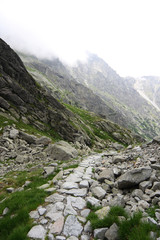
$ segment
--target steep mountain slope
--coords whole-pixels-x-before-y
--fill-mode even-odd
[[[160,133],[159,121],[160,117],[160,112],[153,106],[146,101],[134,88],[134,84],[135,80],[131,78],[122,78],[111,68],[101,59],[95,55],[90,55],[86,64],[78,62],[76,67],[69,68],[70,74],[74,77],[76,81],[81,83],[87,86],[95,92],[99,96],[104,100],[106,104],[120,114],[124,116],[123,120],[117,118],[117,123],[123,126],[126,126],[140,134],[148,137],[152,137]]]
[[[104,101],[90,89],[86,86],[76,81],[71,75],[66,67],[57,59],[48,60],[44,59],[38,59],[33,56],[28,56],[21,53],[18,53],[25,65],[27,69],[34,78],[53,96],[63,101],[63,102],[71,104],[93,112],[97,114],[102,117],[109,119],[112,121],[117,122],[116,119],[121,119],[122,123],[124,120],[122,114],[117,112],[113,110],[110,106],[106,105]]]
[[[49,133],[54,137],[58,137],[59,139],[63,139],[74,142],[78,141],[79,143],[91,146],[102,140],[106,141],[108,139],[112,140],[117,139],[118,133],[120,137],[118,140],[124,143],[130,143],[134,141],[134,139],[129,131],[125,130],[114,124],[106,120],[106,121],[89,113],[84,113],[88,116],[90,116],[90,122],[80,116],[75,111],[68,109],[51,95],[38,85],[31,75],[27,72],[21,60],[15,52],[0,38],[0,120],[1,126],[5,125],[6,119],[8,119],[16,124],[29,124],[39,129]],[[104,133],[105,137],[101,137]],[[110,131],[107,130],[108,127]]]

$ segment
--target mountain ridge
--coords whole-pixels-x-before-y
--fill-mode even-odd
[[[121,78],[105,61],[94,54],[90,54],[88,58],[88,62],[82,62],[78,61],[76,65],[72,67],[66,64],[61,63],[61,68],[60,65],[60,60],[49,60],[37,59],[36,62],[33,58],[29,60],[27,56],[22,56],[22,59],[28,68],[28,69],[33,76],[40,73],[44,74],[47,79],[51,83],[49,91],[54,92],[55,97],[62,100],[67,103],[73,104],[93,112],[103,117],[108,118],[112,121],[124,127],[127,127],[136,133],[146,138],[152,138],[160,133],[159,121],[160,113],[141,96],[134,87],[135,79],[133,78]],[[44,67],[49,70],[43,72]],[[55,67],[57,63],[59,67]],[[45,87],[46,83],[42,85]]]

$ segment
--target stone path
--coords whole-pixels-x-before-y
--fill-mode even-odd
[[[50,240],[56,239],[57,240],[76,240],[80,235],[82,240],[87,240],[91,239],[90,235],[92,231],[91,230],[90,222],[87,222],[86,219],[90,211],[86,206],[87,201],[92,203],[94,205],[98,205],[100,201],[97,199],[89,195],[89,187],[94,181],[92,178],[93,173],[93,169],[102,159],[102,154],[97,154],[85,158],[76,169],[74,169],[72,173],[69,169],[59,173],[59,178],[57,175],[53,180],[56,187],[56,193],[52,194],[45,199],[45,206],[40,206],[34,211],[30,212],[30,217],[34,219],[34,221],[37,225],[35,226],[29,231],[28,236],[31,239],[40,239],[44,240],[47,235]],[[100,188],[97,193],[98,194],[103,196],[103,192],[104,190]]]

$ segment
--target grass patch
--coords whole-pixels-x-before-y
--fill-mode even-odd
[[[158,209],[159,209],[158,204],[157,206],[153,206],[147,209],[146,211],[150,217],[151,217],[155,219],[156,219],[155,213],[157,208]]]
[[[126,218],[128,217],[127,213],[125,211],[122,207],[116,206],[112,207],[109,212],[103,219],[99,219],[95,212],[97,211],[95,210],[99,210],[98,209],[92,206],[90,209],[94,210],[88,215],[87,220],[90,220],[92,228],[94,229],[98,228],[109,227],[114,223],[116,223],[118,226],[120,223],[120,222],[118,218],[118,216],[124,216]],[[89,206],[90,205],[86,206],[89,207]],[[102,208],[101,206],[100,208]]]
[[[30,211],[35,209],[41,204],[43,204],[45,198],[48,194],[43,190],[35,189],[31,189],[25,191],[12,193],[12,195],[3,202],[1,203],[0,208],[0,213],[8,206],[9,210],[8,214],[1,219],[0,220],[0,239],[3,240],[17,240],[17,239],[21,240],[28,239],[26,236],[28,232],[32,225],[32,223],[30,219],[29,218],[29,213]],[[19,234],[22,233],[24,234]]]
[[[63,170],[72,169],[72,168],[76,168],[80,165],[78,164],[73,164],[66,167],[63,167]]]
[[[125,240],[151,240],[150,234],[149,234],[151,231],[156,232],[158,231],[157,226],[146,222],[142,222],[141,220],[142,218],[142,214],[143,213],[140,212],[136,213],[129,219],[123,221],[119,226],[119,238]]]
[[[3,211],[6,207],[10,210],[4,217],[0,219],[0,240],[28,240],[27,235],[28,232],[33,225],[32,221],[29,217],[29,212],[36,209],[39,205],[43,205],[45,199],[48,195],[48,193],[41,189],[37,189],[37,187],[46,183],[54,177],[58,173],[59,169],[58,169],[51,175],[46,178],[43,177],[42,173],[42,169],[37,169],[33,172],[29,172],[25,171],[21,172],[15,172],[9,173],[4,177],[6,186],[3,184],[2,192],[4,192],[6,187],[12,186],[17,187],[22,186],[26,180],[30,180],[32,182],[26,187],[25,187],[23,191],[19,192],[18,191],[11,194],[6,193],[2,194],[4,201],[0,205],[0,216]],[[13,177],[16,176],[16,178]]]
[[[8,125],[13,125],[13,124],[15,125],[17,129],[24,131],[29,134],[34,135],[38,137],[45,136],[51,138],[53,142],[58,141],[56,140],[60,140],[62,139],[57,132],[55,132],[53,128],[52,128],[48,125],[45,124],[48,129],[47,131],[41,131],[37,129],[37,128],[32,125],[23,123],[21,120],[17,122],[14,121],[2,116],[0,116],[0,128],[2,128],[0,131],[1,134],[3,130],[3,127],[7,126]]]

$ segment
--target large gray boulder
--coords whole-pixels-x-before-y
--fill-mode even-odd
[[[73,158],[77,157],[78,153],[77,150],[68,143],[64,141],[60,141],[56,143],[48,146],[45,151],[46,151],[47,154],[50,158],[58,160],[64,160],[62,161],[68,160],[72,158]]]
[[[129,171],[124,174],[120,176],[117,182],[118,186],[119,189],[123,189],[132,187],[137,185],[141,182],[146,180],[150,178],[152,171],[153,170],[149,167],[144,167],[140,168],[134,169],[130,171]]]

